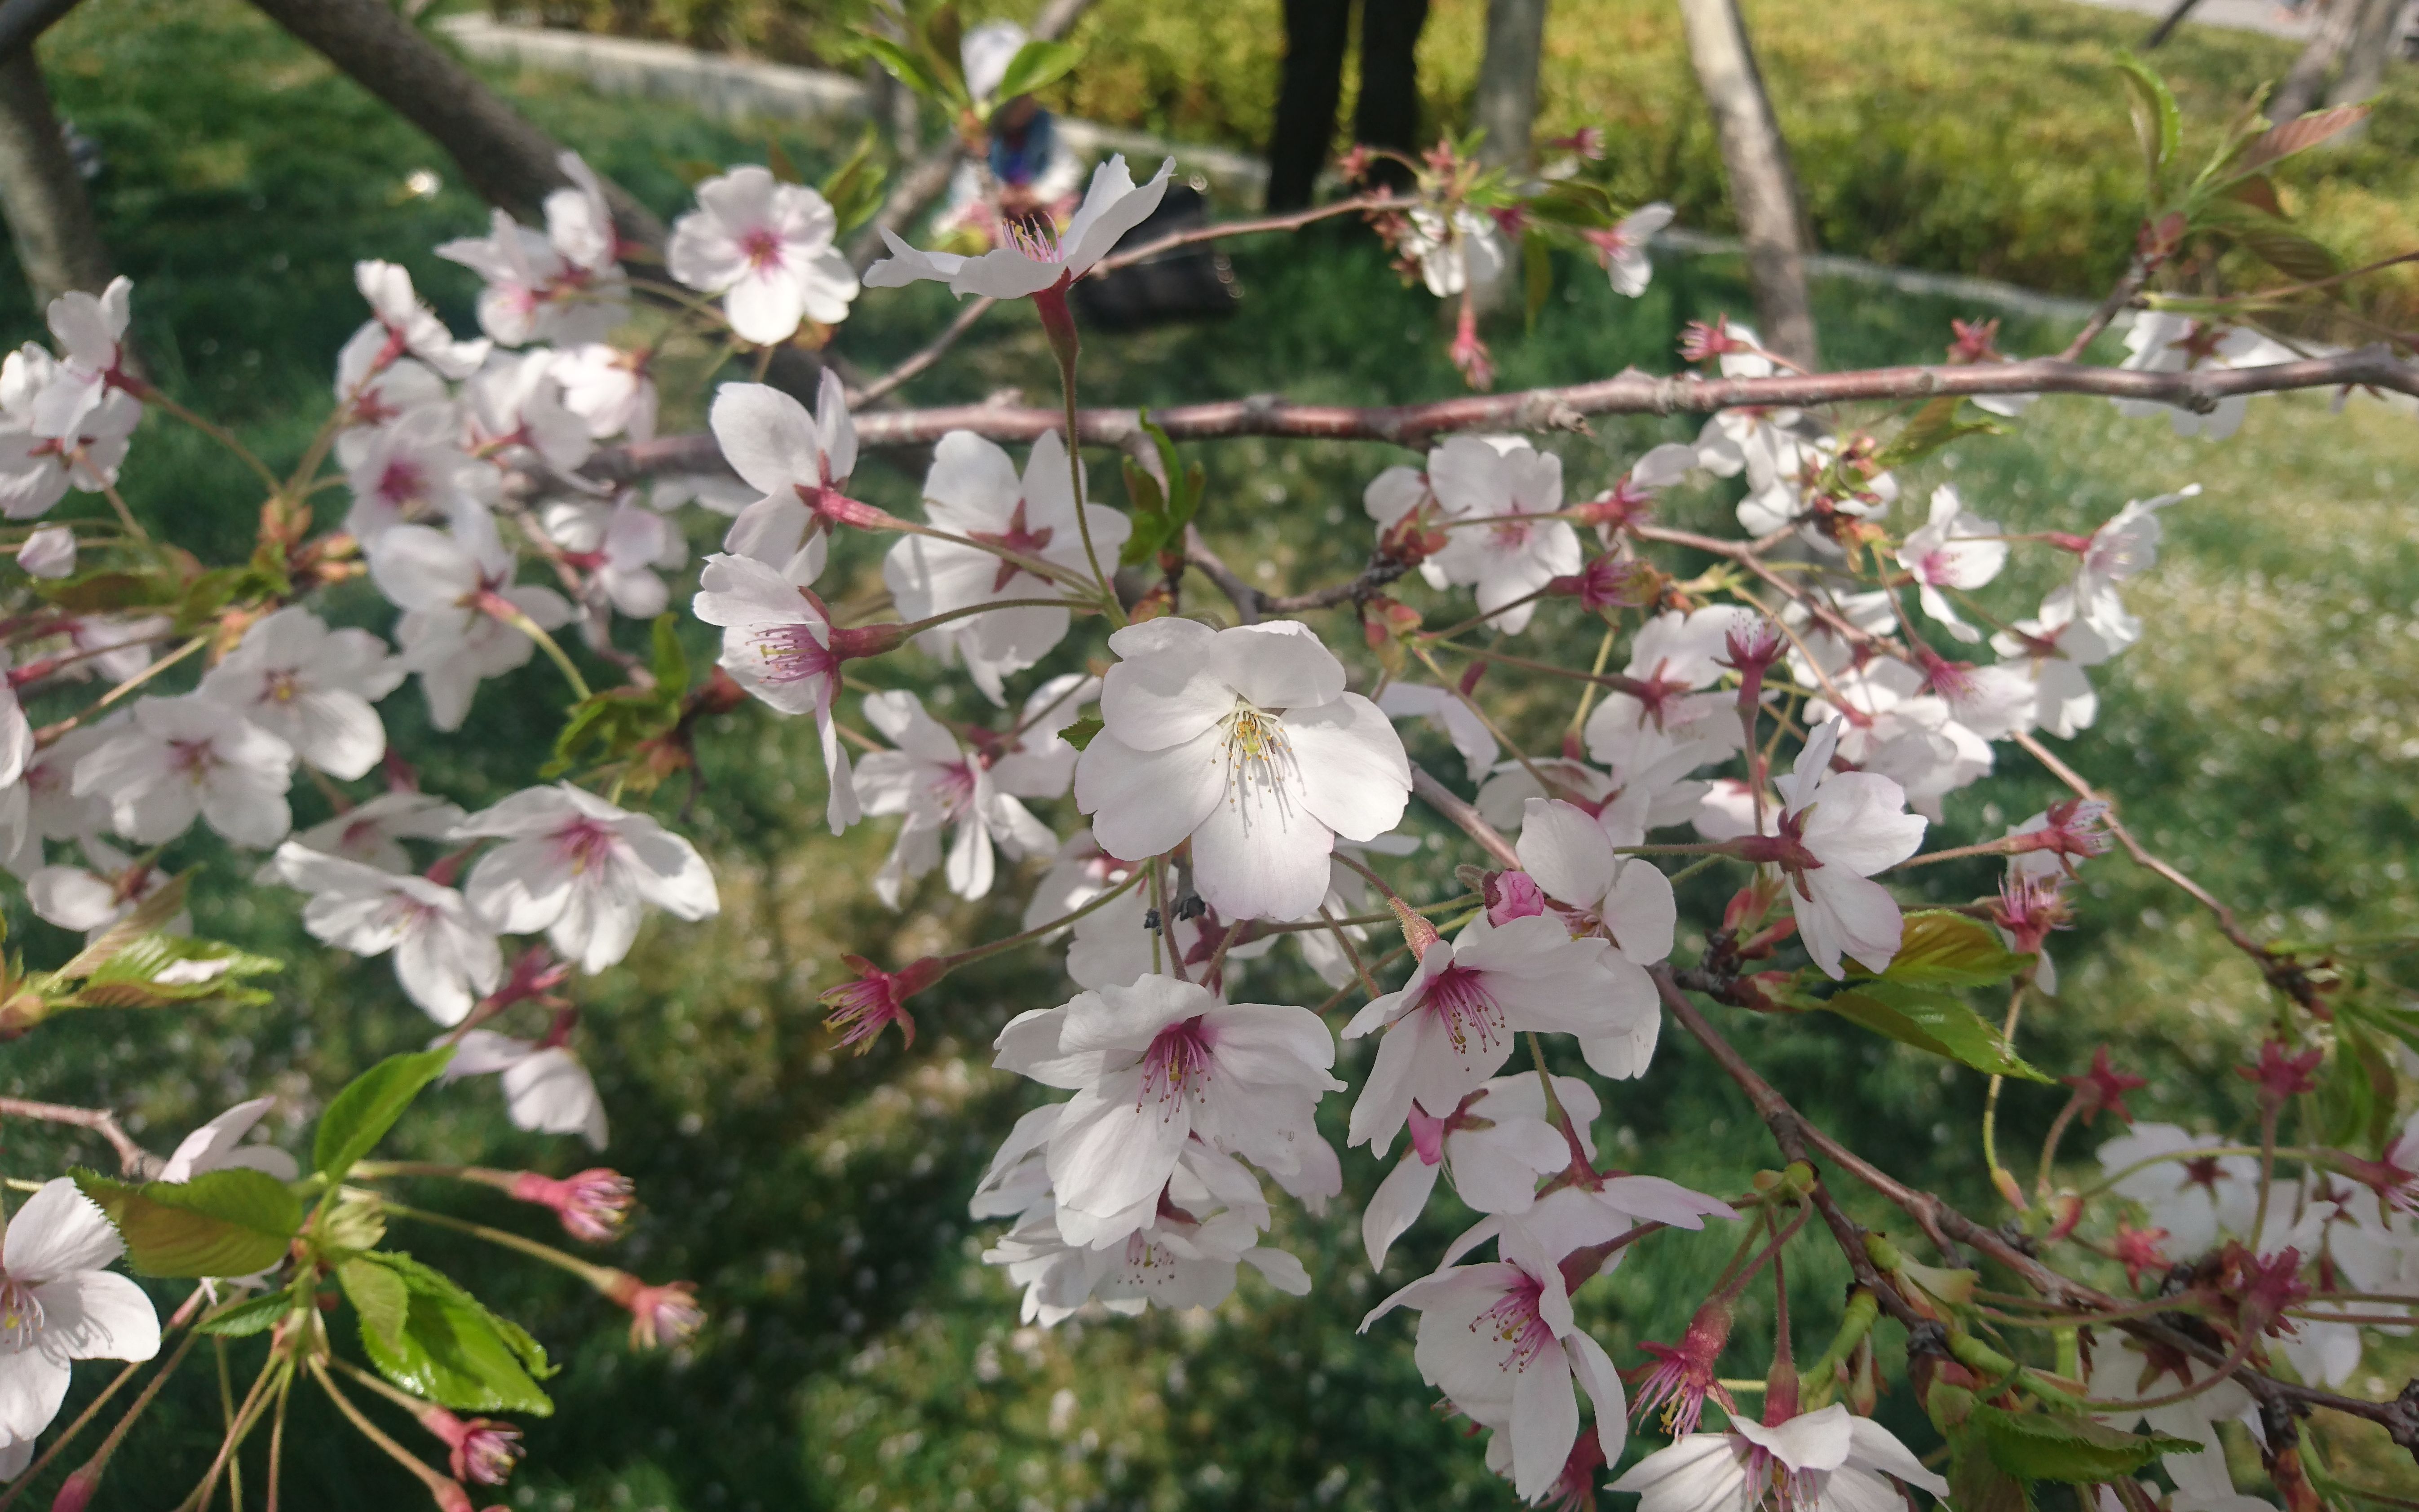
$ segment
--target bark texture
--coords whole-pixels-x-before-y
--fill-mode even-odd
[[[70,288],[99,293],[114,272],[81,178],[69,153],[33,49],[27,45],[0,59],[0,210],[4,210],[18,258],[39,308]]]
[[[1806,242],[1794,172],[1734,0],[1679,0],[1691,58],[1716,124],[1733,208],[1740,223],[1761,335],[1769,348],[1810,369],[1816,364],[1817,344],[1803,267]]]
[[[1482,161],[1492,165],[1522,170],[1530,165],[1548,0],[1489,0],[1487,15],[1486,43],[1472,101],[1473,122],[1487,131],[1477,152]]]

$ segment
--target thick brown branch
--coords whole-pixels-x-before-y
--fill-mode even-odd
[[[1383,441],[1414,447],[1440,434],[1461,431],[1579,429],[1594,415],[1703,413],[1739,408],[1801,408],[1829,404],[2019,393],[2068,393],[2156,401],[2204,411],[2230,396],[2357,385],[2419,395],[2419,369],[2378,345],[2337,355],[2244,368],[2151,373],[2047,359],[1956,366],[1913,366],[1753,378],[1657,378],[1634,371],[1582,384],[1398,406],[1364,408],[1296,404],[1271,394],[1151,410],[1150,419],[1179,441],[1251,436]],[[1000,441],[1029,441],[1066,424],[1058,409],[979,404],[859,416],[856,423],[860,444],[873,447],[924,445],[960,428]],[[602,451],[581,470],[590,477],[619,482],[657,473],[712,471],[722,466],[711,436],[672,436]],[[1081,410],[1077,422],[1083,441],[1119,446],[1141,430],[1136,410],[1120,409]]]
[[[113,1113],[105,1109],[84,1108],[0,1096],[0,1118],[11,1117],[83,1128],[98,1133],[109,1142],[120,1160],[122,1174],[141,1179],[152,1175],[161,1163],[125,1132]]]

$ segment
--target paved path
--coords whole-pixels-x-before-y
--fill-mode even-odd
[[[2306,0],[2297,13],[2271,0],[2200,0],[2187,22],[2271,34],[2299,40],[2307,39],[2315,29],[2319,6],[2316,0]],[[2101,8],[2129,11],[2154,18],[2162,17],[2172,8],[2173,0],[2069,0]]]

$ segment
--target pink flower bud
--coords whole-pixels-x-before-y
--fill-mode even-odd
[[[625,1273],[617,1273],[606,1289],[609,1298],[632,1313],[631,1340],[633,1349],[650,1349],[676,1345],[694,1335],[704,1323],[705,1314],[696,1302],[694,1284],[680,1281],[653,1287]]]
[[[1494,383],[1495,370],[1488,348],[1477,333],[1474,305],[1466,300],[1462,306],[1450,353],[1451,360],[1471,389],[1482,391],[1490,389]]]
[[[840,1036],[841,1045],[857,1045],[859,1054],[866,1053],[886,1027],[896,1022],[906,1043],[913,1045],[915,1024],[902,1000],[934,984],[947,971],[938,959],[926,956],[896,973],[885,972],[861,956],[846,955],[842,959],[856,975],[855,980],[825,991],[818,998],[830,1009],[824,1027]]]
[[[450,1469],[456,1479],[490,1486],[503,1485],[524,1453],[517,1429],[479,1417],[465,1421],[434,1405],[421,1412],[421,1424],[448,1446]],[[466,1492],[463,1504],[470,1504]]]
[[[100,1472],[87,1464],[71,1473],[62,1484],[52,1504],[52,1512],[84,1512],[97,1491],[100,1477]]]
[[[1484,896],[1490,924],[1499,926],[1519,918],[1540,916],[1547,910],[1545,896],[1536,882],[1525,872],[1515,871],[1491,874],[1484,882]]]
[[[1689,321],[1684,329],[1678,350],[1685,362],[1699,363],[1726,354],[1751,350],[1750,346],[1732,335],[1727,329],[1727,316],[1720,316],[1710,325],[1698,321]]]
[[[1640,1347],[1656,1360],[1632,1406],[1632,1417],[1641,1420],[1660,1405],[1664,1428],[1677,1437],[1696,1431],[1705,1397],[1710,1395],[1732,1413],[1737,1412],[1728,1391],[1720,1385],[1714,1371],[1731,1331],[1733,1319],[1729,1305],[1716,1299],[1703,1304],[1692,1319],[1677,1347],[1646,1342]]]
[[[609,1168],[592,1168],[559,1180],[532,1171],[519,1174],[510,1189],[511,1196],[553,1209],[566,1232],[587,1242],[604,1242],[618,1237],[627,1220],[634,1195],[633,1183],[625,1177]]]

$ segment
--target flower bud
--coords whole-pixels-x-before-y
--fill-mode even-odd
[[[77,548],[71,527],[62,524],[51,524],[36,528],[20,548],[18,554],[19,566],[31,576],[45,579],[64,579],[75,571]]]
[[[695,1285],[684,1281],[652,1286],[626,1273],[611,1273],[603,1288],[610,1299],[629,1311],[632,1317],[630,1335],[633,1349],[651,1349],[676,1345],[693,1336],[702,1326],[706,1315],[695,1301]]]
[[[421,1412],[421,1424],[448,1446],[450,1469],[456,1480],[493,1486],[503,1485],[525,1452],[519,1443],[520,1433],[512,1427],[482,1418],[463,1420],[440,1407],[430,1406]]]
[[[97,1491],[100,1479],[100,1471],[88,1463],[72,1472],[62,1484],[52,1504],[52,1512],[84,1512]]]
[[[633,1183],[625,1177],[609,1168],[592,1168],[559,1180],[532,1171],[519,1174],[509,1190],[513,1197],[554,1210],[566,1233],[588,1242],[604,1242],[618,1237],[628,1218],[634,1193]]]
[[[1545,896],[1535,881],[1524,872],[1514,871],[1491,874],[1483,883],[1483,893],[1490,924],[1499,926],[1519,918],[1539,916],[1547,912]]]

